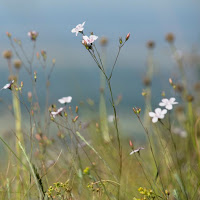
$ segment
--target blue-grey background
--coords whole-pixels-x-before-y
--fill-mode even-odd
[[[189,56],[193,49],[198,49],[200,41],[200,2],[197,0],[128,0],[123,1],[119,0],[104,0],[98,1],[84,0],[36,0],[32,1],[22,0],[0,0],[0,52],[11,48],[9,41],[5,33],[7,31],[12,33],[13,37],[21,40],[28,55],[31,55],[32,43],[27,35],[27,31],[34,30],[40,33],[37,42],[36,51],[46,50],[48,57],[48,64],[50,65],[52,59],[56,58],[56,68],[51,78],[50,95],[50,103],[56,102],[58,98],[69,95],[73,96],[72,106],[78,104],[81,100],[84,101],[88,98],[94,99],[98,110],[99,88],[100,81],[99,77],[100,71],[81,44],[81,36],[76,37],[70,30],[80,23],[86,20],[84,32],[88,34],[92,31],[101,38],[103,36],[108,37],[107,56],[106,61],[108,71],[116,57],[119,36],[125,37],[128,32],[132,33],[130,39],[122,50],[121,54],[117,63],[112,82],[115,98],[120,94],[124,97],[118,111],[123,114],[123,121],[132,120],[132,106],[143,106],[144,103],[141,94],[143,88],[142,81],[146,68],[147,53],[146,42],[153,39],[157,45],[154,51],[155,69],[155,74],[152,85],[153,91],[153,104],[157,105],[161,98],[160,94],[163,90],[167,91],[167,96],[172,95],[169,90],[168,78],[176,71],[176,65],[172,58],[168,45],[165,40],[166,33],[173,32],[176,37],[176,46],[185,54]],[[41,66],[35,64],[34,69],[38,71],[38,90],[41,103],[44,103],[45,89]],[[8,73],[6,61],[4,58],[0,58],[0,85],[3,86],[7,81]],[[4,104],[0,104],[1,120],[1,130],[7,130],[6,122],[10,121],[10,117]],[[22,70],[19,78],[25,82],[24,93],[28,92],[30,85],[26,73]],[[7,93],[10,91],[2,91],[0,97],[6,100],[9,105],[11,102],[11,96]],[[109,107],[108,115],[112,113]],[[96,41],[98,47],[100,41]],[[134,129],[133,126],[128,129]]]

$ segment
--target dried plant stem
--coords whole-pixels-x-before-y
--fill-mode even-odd
[[[137,113],[136,115],[144,130],[147,136],[151,152],[153,158],[156,168],[157,172],[159,172],[158,164],[157,163],[153,149],[149,134],[148,130],[143,124],[141,120],[139,115]],[[162,178],[159,173],[158,173],[160,180],[163,191],[163,193],[165,193],[164,184],[163,186]]]

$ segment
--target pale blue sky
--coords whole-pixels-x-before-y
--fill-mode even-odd
[[[167,46],[164,40],[165,34],[169,32],[175,32],[176,38],[177,46],[183,49],[183,51],[189,51],[193,45],[200,43],[200,4],[198,0],[136,0],[109,0],[94,1],[88,0],[36,0],[32,1],[28,0],[1,0],[0,7],[0,48],[1,52],[6,48],[10,48],[4,32],[9,31],[16,37],[22,40],[28,48],[29,42],[27,35],[28,30],[35,30],[39,32],[38,47],[48,50],[48,55],[56,58],[63,66],[67,62],[71,66],[79,66],[81,62],[84,65],[92,65],[92,62],[88,61],[89,58],[83,50],[80,44],[81,38],[74,35],[70,32],[73,27],[86,20],[85,29],[85,33],[93,32],[100,37],[104,35],[108,37],[110,41],[109,49],[111,60],[115,58],[116,48],[119,36],[125,36],[129,31],[131,34],[131,38],[124,51],[122,59],[127,65],[133,62],[138,63],[145,59],[146,53],[145,43],[150,39],[155,40],[157,45],[157,53],[158,57],[165,57],[165,50]]]

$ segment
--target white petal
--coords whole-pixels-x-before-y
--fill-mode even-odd
[[[164,108],[161,112],[161,114],[165,115],[167,112],[166,108],[165,110]]]
[[[169,99],[170,103],[173,103],[175,100],[175,98],[173,97]]]
[[[89,39],[89,37],[87,36],[83,36],[83,39],[86,41],[90,40]]]
[[[64,104],[66,102],[62,99],[58,99],[58,101],[62,104]]]
[[[81,26],[83,27],[85,23],[84,21]]]
[[[173,98],[170,98],[169,102],[173,105],[174,104],[178,104],[178,102],[175,102],[176,99],[172,97]]]
[[[151,117],[155,117],[156,114],[153,112],[149,112],[149,116]]]
[[[58,109],[57,112],[58,113],[62,112],[64,108],[62,107]]]
[[[161,112],[161,108],[156,108],[155,111],[155,113],[159,115]]]
[[[163,99],[162,100],[163,103],[168,103],[169,100],[165,98]]]
[[[158,119],[157,117],[153,117],[152,120],[153,123],[155,123],[159,120]]]
[[[58,114],[58,112],[53,112],[55,111],[51,112],[51,115],[54,116]]]
[[[60,99],[57,100],[62,104],[69,103],[72,101],[72,97],[70,96],[66,97],[64,97]]]
[[[70,31],[73,33],[77,32],[75,28],[74,28]]]
[[[166,103],[162,102],[158,104],[160,105],[158,106],[166,106]]]
[[[160,114],[159,117],[161,119],[165,118],[164,117],[164,114]]]
[[[98,36],[92,35],[90,35],[90,40],[91,38],[94,42],[97,38],[98,40]]]
[[[172,110],[173,106],[171,104],[167,104],[169,105],[166,105],[166,109],[171,110]]]

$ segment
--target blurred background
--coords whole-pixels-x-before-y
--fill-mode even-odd
[[[141,94],[144,87],[142,81],[145,76],[147,68],[147,62],[148,50],[146,44],[149,40],[153,40],[155,44],[153,51],[154,75],[152,81],[152,95],[153,109],[160,101],[162,91],[166,91],[166,97],[170,97],[174,94],[169,90],[168,78],[176,74],[176,65],[168,45],[165,40],[166,33],[172,32],[175,36],[175,42],[178,49],[180,49],[186,60],[190,58],[192,54],[199,55],[200,33],[200,2],[197,0],[185,0],[177,1],[171,0],[165,1],[155,0],[147,1],[135,0],[119,1],[121,0],[109,1],[103,0],[99,1],[79,0],[75,1],[63,0],[36,0],[32,1],[22,0],[2,0],[0,4],[0,52],[12,48],[6,35],[6,31],[10,32],[14,38],[20,39],[28,55],[31,55],[33,43],[27,35],[28,31],[34,30],[39,32],[36,47],[36,51],[46,50],[47,54],[49,67],[53,58],[56,58],[56,66],[51,78],[50,93],[50,99],[49,103],[57,103],[57,99],[62,97],[71,95],[73,98],[71,106],[75,107],[81,101],[85,102],[89,98],[93,100],[95,104],[93,111],[98,112],[100,80],[100,72],[88,53],[81,44],[81,35],[76,36],[70,32],[76,25],[86,21],[85,26],[84,33],[89,35],[91,31],[100,38],[95,42],[101,53],[101,47],[99,43],[101,37],[106,37],[108,40],[108,44],[104,50],[106,53],[106,66],[109,71],[116,56],[119,42],[120,35],[124,38],[129,31],[131,33],[131,37],[122,50],[112,80],[114,95],[116,99],[121,94],[122,100],[118,110],[121,125],[126,134],[132,134],[139,135],[141,129],[135,123],[133,119],[132,107],[137,106],[143,108],[144,102],[144,98]],[[0,103],[0,131],[7,130],[10,125],[10,115],[5,104]],[[37,63],[33,67],[38,73],[37,87],[41,103],[44,103],[44,99],[45,83],[42,78],[43,76],[41,67]],[[0,60],[0,85],[3,86],[7,83],[7,79],[9,74],[6,60],[2,57]],[[25,95],[29,91],[30,83],[25,71],[21,69],[20,74],[20,80],[24,81],[24,91]],[[4,99],[8,105],[12,103],[11,96],[8,91],[1,91],[0,98]],[[112,114],[112,109],[109,103],[109,93],[106,93],[106,102],[108,109],[108,114]],[[81,116],[88,115],[88,112],[83,112]]]

